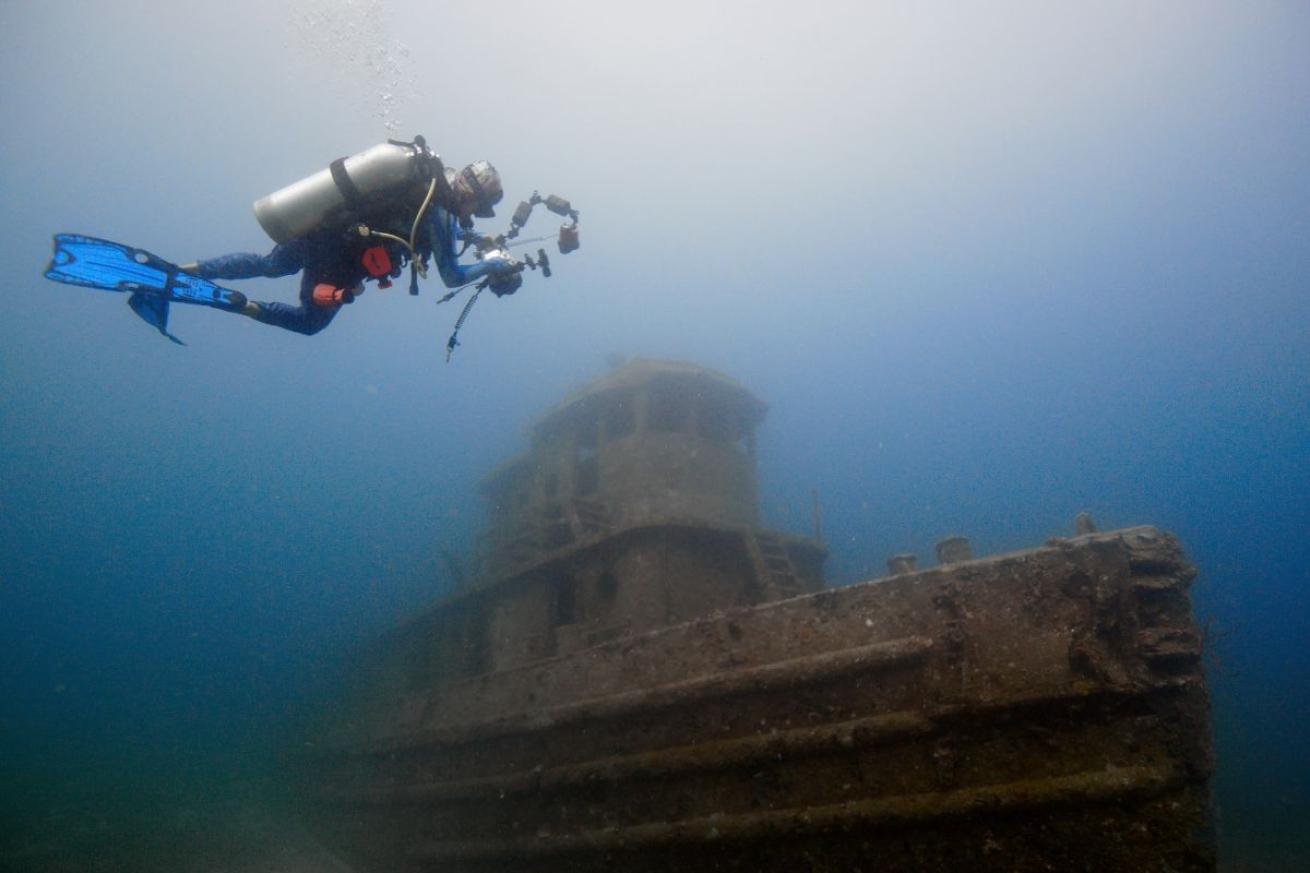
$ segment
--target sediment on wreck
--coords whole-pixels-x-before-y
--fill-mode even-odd
[[[1174,537],[1148,526],[1098,533],[1087,519],[1076,536],[1022,552],[976,558],[962,536],[945,539],[937,566],[922,568],[898,555],[889,577],[837,589],[822,587],[822,542],[758,528],[751,442],[764,408],[733,381],[688,365],[640,361],[566,399],[534,429],[532,449],[489,477],[487,492],[498,503],[477,581],[378,643],[360,665],[357,684],[304,760],[305,790],[322,833],[362,870],[547,871],[707,869],[752,871],[951,870],[1214,870],[1208,794],[1211,754],[1201,646],[1187,594],[1194,572]]]

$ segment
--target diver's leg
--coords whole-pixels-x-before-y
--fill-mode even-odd
[[[234,253],[183,265],[182,270],[205,279],[243,279],[259,277],[275,278],[294,274],[304,267],[310,255],[310,243],[302,238],[276,246],[266,255],[251,253]]]
[[[314,302],[313,291],[322,279],[312,270],[307,270],[302,274],[299,306],[293,306],[282,303],[248,303],[243,312],[258,321],[305,335],[314,335],[326,327],[334,319],[342,304],[321,305]]]
[[[240,279],[260,277],[279,277],[293,274],[301,269],[313,253],[310,244],[304,238],[278,245],[266,255],[251,253],[234,253],[183,265],[181,270],[206,279]],[[327,325],[335,311],[325,318],[319,313],[305,310],[302,286],[302,306],[293,306],[277,302],[263,303],[247,300],[243,294],[234,310],[262,322],[300,333],[313,334]],[[233,292],[234,297],[241,292]]]

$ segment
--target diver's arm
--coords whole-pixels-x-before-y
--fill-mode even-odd
[[[445,285],[452,288],[472,282],[499,271],[503,271],[511,265],[507,258],[488,258],[472,264],[461,264],[456,246],[457,241],[462,239],[455,217],[444,209],[434,209],[427,222],[431,251],[438,271]]]

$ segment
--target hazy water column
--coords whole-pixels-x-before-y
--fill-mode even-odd
[[[414,134],[408,127],[427,120],[415,116],[422,94],[414,75],[412,53],[408,43],[393,35],[390,10],[384,0],[287,0],[287,47],[307,69],[317,74],[314,78],[335,93],[348,96],[346,101],[356,111],[379,120],[386,131],[408,138]]]

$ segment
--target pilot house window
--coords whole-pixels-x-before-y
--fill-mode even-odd
[[[582,496],[592,494],[599,488],[599,465],[596,450],[592,448],[585,449],[580,447],[578,453],[575,471],[575,495]]]
[[[554,625],[569,625],[577,622],[576,584],[574,579],[570,576],[564,575],[556,579],[554,603]]]
[[[713,397],[701,397],[697,407],[697,426],[699,434],[707,440],[723,443],[733,442],[736,435],[737,426],[734,410]]]
[[[653,390],[650,395],[649,419],[648,428],[651,432],[678,433],[686,431],[689,417],[689,404],[684,396],[666,388]]]
[[[635,410],[631,397],[617,397],[606,407],[604,415],[606,434],[606,439],[610,441],[621,439],[632,434],[635,429]]]
[[[616,576],[611,572],[607,570],[599,577],[596,587],[597,595],[600,601],[606,605],[611,604],[615,601],[618,590],[618,581]]]
[[[578,432],[577,441],[575,445],[574,494],[580,496],[594,493],[599,487],[599,464],[597,455],[598,433],[598,421],[595,417],[585,421]]]

